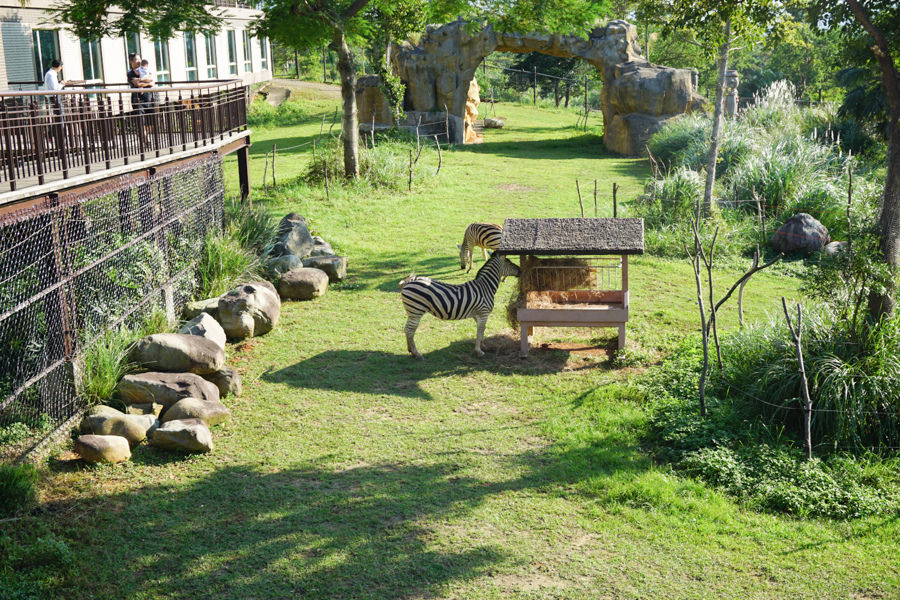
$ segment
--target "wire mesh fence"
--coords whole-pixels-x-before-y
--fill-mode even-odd
[[[85,405],[80,390],[86,352],[122,327],[134,329],[151,313],[164,310],[171,323],[178,308],[192,296],[197,286],[195,270],[207,233],[223,230],[224,186],[221,159],[213,157],[185,163],[136,183],[101,186],[42,205],[0,215],[0,345],[4,350],[0,355],[0,462],[18,457],[49,431],[79,411]]]

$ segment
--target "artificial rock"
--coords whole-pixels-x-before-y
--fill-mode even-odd
[[[281,303],[277,292],[272,284],[264,281],[243,284],[220,298],[218,319],[229,339],[242,339],[267,333],[276,325],[280,314]]]
[[[132,361],[145,368],[158,371],[173,372],[209,373],[221,369],[225,360],[223,349],[214,342],[203,337],[178,333],[162,333],[148,336],[137,341],[132,348],[130,355]]]

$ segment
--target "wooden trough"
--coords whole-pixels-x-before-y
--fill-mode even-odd
[[[613,327],[618,329],[618,349],[624,348],[629,305],[628,272],[628,255],[644,253],[643,218],[605,219],[575,218],[550,218],[545,219],[509,219],[505,221],[498,254],[520,255],[522,271],[519,283],[524,304],[518,307],[516,315],[521,329],[521,356],[526,358],[533,327]]]

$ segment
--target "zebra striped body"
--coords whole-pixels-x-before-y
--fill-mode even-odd
[[[473,257],[473,249],[481,246],[484,259],[487,260],[486,249],[495,250],[499,247],[502,234],[502,227],[496,224],[480,223],[472,223],[467,228],[464,235],[463,243],[458,246],[460,253],[460,261],[461,269],[466,269],[467,273],[471,269]]]
[[[421,354],[417,351],[414,340],[415,332],[422,317],[427,312],[442,320],[457,320],[467,318],[475,318],[477,327],[475,350],[477,355],[482,357],[481,343],[487,319],[494,307],[494,298],[501,278],[510,275],[519,276],[519,268],[507,259],[499,255],[492,255],[477,273],[475,279],[460,285],[441,282],[427,277],[409,277],[401,282],[401,299],[408,318],[405,331],[409,353],[421,360]]]

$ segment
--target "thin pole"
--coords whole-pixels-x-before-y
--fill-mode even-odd
[[[584,80],[584,103],[585,117],[584,130],[586,131],[588,116],[588,77],[585,73]]]
[[[594,181],[594,190],[593,194],[594,202],[595,214],[595,218],[599,217],[598,216],[598,204],[597,193],[598,191],[597,184],[598,186],[596,178]]]
[[[275,161],[277,149],[277,144],[273,144],[272,153],[272,174],[273,188],[276,187],[275,165]]]
[[[326,65],[326,61],[327,49],[323,45],[322,54],[323,76],[323,82],[326,83],[328,82],[327,77]]]
[[[300,77],[299,66],[299,54],[297,49],[296,48],[294,52],[295,64],[295,74],[297,80],[298,78],[298,81]]]
[[[578,195],[579,202],[581,214],[581,217],[584,218],[584,210],[582,196],[580,190],[580,185],[577,179],[576,180],[576,187]]]
[[[536,67],[537,66],[533,67],[533,105],[536,105],[536,94],[537,74]]]
[[[618,185],[614,181],[613,186],[613,218],[617,218],[617,195]]]

